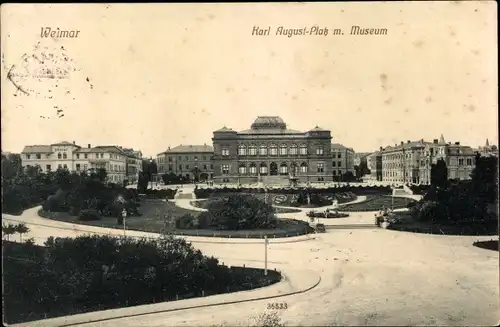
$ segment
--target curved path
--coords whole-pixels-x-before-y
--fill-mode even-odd
[[[499,313],[498,265],[499,253],[473,247],[472,241],[492,239],[490,237],[446,236],[408,233],[379,229],[329,229],[327,233],[295,238],[295,243],[272,239],[268,249],[268,267],[280,269],[288,278],[289,287],[278,285],[264,289],[266,293],[284,287],[281,291],[302,288],[315,283],[314,272],[321,277],[320,283],[309,291],[272,300],[268,299],[149,314],[143,315],[152,310],[150,305],[51,319],[22,325],[29,326],[62,326],[77,322],[92,321],[99,317],[105,318],[118,317],[107,321],[85,323],[80,326],[110,327],[118,325],[122,327],[151,326],[203,326],[226,323],[231,326],[248,326],[252,318],[264,312],[268,302],[286,302],[289,309],[278,312],[287,326],[351,325],[493,325],[498,323]],[[227,265],[263,266],[264,248],[261,240],[226,240],[219,242],[209,238],[185,237],[207,255],[214,255]],[[49,236],[73,236],[88,232],[97,232],[122,235],[120,230],[69,224],[42,218],[37,215],[37,209],[29,209],[21,216],[3,216],[4,220],[25,221],[32,231],[26,237],[34,237],[39,244]],[[325,222],[351,224],[367,221],[373,222],[373,213],[351,213],[351,217],[339,219],[324,219]],[[200,301],[217,304],[221,296],[214,296],[205,298],[180,301],[174,305],[186,307]],[[155,237],[150,233],[127,231],[129,235]],[[243,295],[234,293],[227,296],[237,299]],[[290,218],[295,214],[282,214]]]

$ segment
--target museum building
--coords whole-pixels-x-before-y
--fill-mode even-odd
[[[332,181],[333,172],[331,163],[333,159],[331,145],[331,132],[317,126],[311,130],[302,132],[297,130],[289,129],[286,124],[279,116],[258,116],[249,129],[238,132],[226,127],[213,132],[213,149],[214,181],[222,183],[238,183],[277,182],[282,181],[284,185],[292,179],[302,182]]]

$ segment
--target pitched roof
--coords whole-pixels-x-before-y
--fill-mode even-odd
[[[214,151],[213,147],[209,145],[179,145],[179,146],[169,149],[168,149],[163,153],[192,153],[203,152],[210,153]]]
[[[297,130],[289,129],[265,128],[259,128],[257,129],[249,129],[238,132],[238,134],[267,134],[271,135],[286,134],[303,134],[305,133]]]
[[[50,145],[31,145],[29,146],[25,146],[22,152],[20,153],[52,153],[52,149]]]
[[[447,143],[445,142],[443,134],[441,134],[441,135],[438,142],[439,145],[443,145]]]
[[[227,128],[225,125],[224,127],[213,132],[232,132],[236,133],[237,132],[231,129],[232,128]]]
[[[332,143],[331,145],[331,149],[346,149],[348,148],[343,145],[339,143]]]
[[[323,129],[316,125],[315,128],[314,128],[311,130],[309,131],[329,131],[324,129]]]
[[[81,148],[74,151],[74,153],[103,153],[107,152],[107,149],[96,147],[92,148]]]
[[[79,146],[74,143],[66,141],[60,141],[62,142],[58,142],[51,144],[52,146],[65,145],[72,145],[77,147],[81,147]]]

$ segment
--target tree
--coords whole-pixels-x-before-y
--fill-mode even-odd
[[[12,235],[16,233],[16,226],[10,223],[8,224],[3,224],[2,227],[2,231],[4,235],[5,237],[6,235],[7,240],[10,241],[10,235]]]
[[[444,189],[448,183],[448,171],[446,163],[443,159],[439,159],[435,164],[432,164],[431,169],[431,185],[434,187],[441,188],[439,189]]]
[[[5,180],[11,180],[22,172],[22,167],[20,154],[9,153],[7,154],[2,154],[2,159],[1,163],[2,169],[2,179]]]
[[[351,182],[355,180],[355,176],[354,175],[351,171],[348,171],[342,175],[342,181],[347,182]]]
[[[25,223],[19,223],[14,227],[16,232],[19,233],[20,237],[20,242],[22,242],[22,235],[29,232],[30,230],[26,225]]]

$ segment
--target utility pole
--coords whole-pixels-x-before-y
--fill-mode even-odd
[[[267,253],[268,239],[266,234],[264,238],[265,242],[264,241],[265,245],[265,266],[264,275],[267,276]]]

